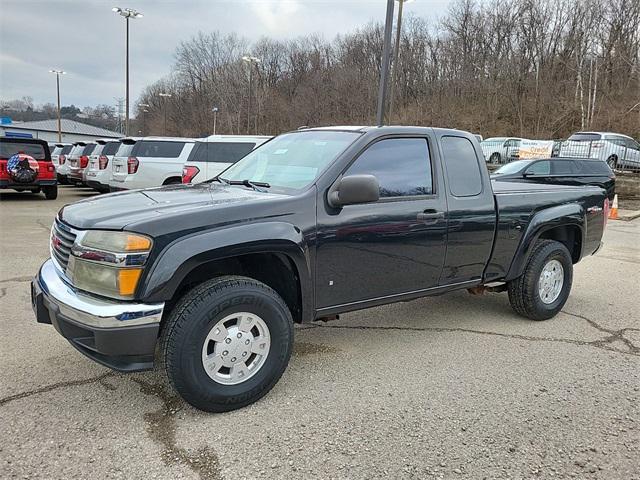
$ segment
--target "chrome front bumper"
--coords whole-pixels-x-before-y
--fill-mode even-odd
[[[42,291],[49,301],[56,304],[60,312],[67,318],[76,322],[90,327],[101,328],[114,328],[128,326],[159,323],[161,319],[165,303],[151,304],[131,303],[105,300],[81,293],[66,284],[59,275],[53,262],[50,258],[42,266],[35,280]]]
[[[155,349],[164,307],[164,303],[148,304],[106,300],[80,292],[65,283],[59,274],[53,262],[49,259],[42,266],[31,284],[31,299],[37,322],[50,324],[78,350],[92,359],[111,368],[122,371],[138,371],[152,368]]]

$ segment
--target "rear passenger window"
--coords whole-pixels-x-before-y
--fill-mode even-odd
[[[480,194],[482,190],[482,178],[475,150],[471,141],[463,137],[445,136],[441,141],[446,167],[449,189],[452,195],[459,197],[474,196]]]
[[[557,161],[553,163],[553,175],[569,175],[577,172],[577,168],[574,167],[573,162],[569,161]]]
[[[236,162],[248,154],[254,147],[256,143],[242,143],[223,142],[219,143],[211,143],[205,144],[208,148],[207,161],[217,163],[234,163]]]
[[[62,148],[61,154],[67,155],[72,149],[74,147],[71,145],[67,145]]]
[[[403,138],[382,140],[375,143],[362,153],[348,169],[344,175],[367,174],[373,175],[378,179],[380,186],[380,197],[397,197],[433,194],[431,163],[427,141],[423,138]]]
[[[174,158],[179,157],[184,147],[185,142],[146,141],[140,141],[135,144],[131,156],[138,157]]]

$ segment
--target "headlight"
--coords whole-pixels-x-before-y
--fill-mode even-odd
[[[73,285],[82,290],[113,298],[126,299],[131,299],[135,292],[150,250],[152,246],[152,240],[145,236],[128,232],[94,231],[86,231],[78,235],[72,248],[67,269],[67,274]]]

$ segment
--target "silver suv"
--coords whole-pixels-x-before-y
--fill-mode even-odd
[[[590,158],[599,159],[606,162],[613,169],[631,169],[636,170],[640,169],[640,144],[631,137],[621,134],[609,132],[577,132],[569,137],[566,141],[561,142],[558,157],[585,158]]]

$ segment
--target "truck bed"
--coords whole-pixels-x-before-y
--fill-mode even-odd
[[[563,185],[555,185],[492,181],[497,214],[494,248],[485,272],[485,282],[508,280],[513,276],[513,259],[524,258],[516,253],[526,247],[521,242],[527,231],[536,227],[537,219],[560,214],[576,225],[583,224],[587,227],[582,230],[582,237],[572,240],[581,242],[582,247],[580,256],[573,261],[577,262],[584,256],[592,254],[599,248],[605,222],[602,202],[604,190],[599,187],[584,186],[574,187]]]

